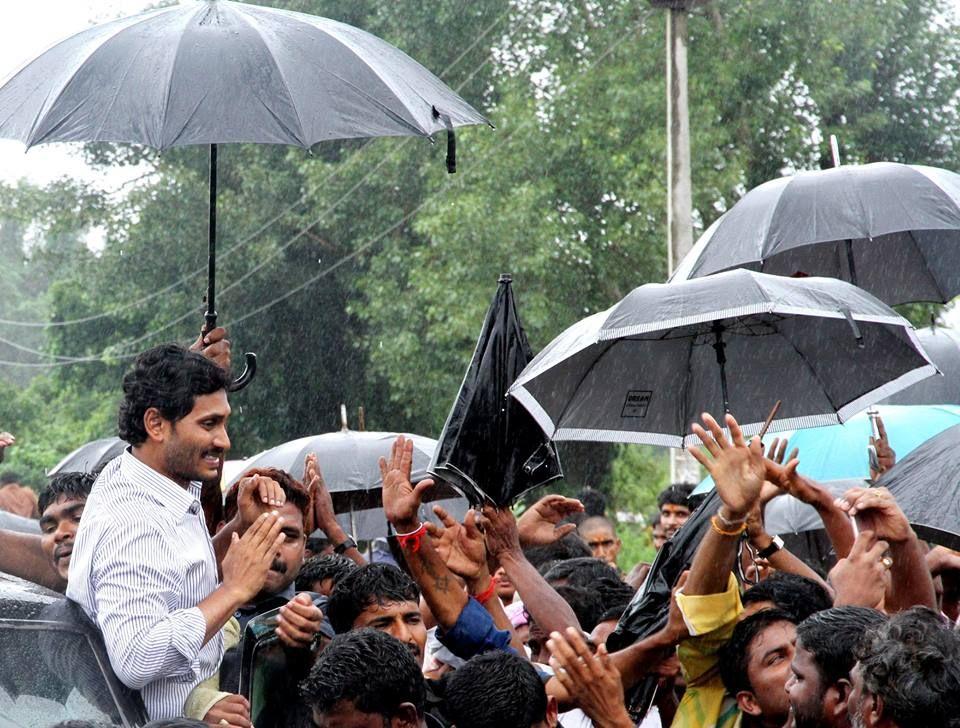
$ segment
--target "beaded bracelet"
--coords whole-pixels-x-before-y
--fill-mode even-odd
[[[738,536],[744,532],[747,528],[746,522],[741,523],[735,530],[724,530],[721,526],[717,516],[713,516],[710,520],[712,529],[721,536],[730,537]]]

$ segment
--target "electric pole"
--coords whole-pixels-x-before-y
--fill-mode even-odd
[[[697,4],[702,4],[703,0],[648,0],[652,6],[665,8],[666,22],[667,173],[668,271],[671,275],[676,266],[693,246],[691,169],[687,61],[688,37],[688,9]],[[701,477],[698,463],[684,450],[671,450],[670,478],[672,483],[698,483]]]

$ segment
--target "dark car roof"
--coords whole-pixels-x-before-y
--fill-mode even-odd
[[[62,594],[25,580],[0,572],[0,619],[15,619],[30,620],[41,619],[40,614],[43,610],[64,598]]]

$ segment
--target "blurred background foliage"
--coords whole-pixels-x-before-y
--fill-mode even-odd
[[[442,143],[395,139],[330,143],[311,150],[239,145],[221,147],[219,310],[239,361],[244,349],[258,352],[261,372],[252,386],[233,397],[233,455],[246,456],[281,441],[338,427],[338,404],[365,408],[367,429],[401,430],[437,436],[456,392],[500,272],[512,272],[520,313],[535,350],[576,320],[611,305],[635,286],[666,277],[664,16],[644,3],[622,0],[493,0],[384,3],[360,0],[276,0],[268,3],[346,21],[388,39],[439,75],[497,125],[459,133],[459,172],[445,174]],[[190,343],[201,325],[206,229],[206,149],[186,148],[164,152],[91,144],[83,152],[97,166],[144,165],[145,176],[121,190],[102,190],[67,178],[42,188],[25,183],[0,186],[0,426],[19,438],[6,463],[37,488],[58,458],[88,439],[114,434],[120,377],[137,351],[168,340]],[[805,0],[714,0],[691,14],[689,68],[695,221],[699,232],[752,187],[775,176],[829,164],[828,136],[838,134],[844,162],[901,161],[958,169],[960,33],[949,3],[938,0]],[[589,485],[608,494],[611,510],[649,515],[669,475],[664,450],[578,444],[562,446],[568,493]],[[638,526],[623,526],[629,541],[624,563],[649,553]],[[937,310],[915,306],[904,312],[923,326]]]

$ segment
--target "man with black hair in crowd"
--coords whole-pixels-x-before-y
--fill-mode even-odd
[[[671,538],[689,518],[691,511],[688,501],[694,486],[689,484],[675,483],[660,492],[657,498],[657,505],[660,518],[659,522],[666,540]]]
[[[783,610],[768,608],[749,615],[737,624],[730,638],[719,650],[719,667],[722,680],[727,692],[736,702],[727,709],[741,712],[743,727],[782,728],[789,715],[790,707],[785,688],[790,675],[790,666],[794,655],[796,636],[795,616]]]
[[[437,725],[425,712],[425,687],[419,664],[404,645],[390,636],[374,629],[358,629],[337,636],[318,658],[309,675],[301,684],[301,695],[312,710],[312,724],[317,728],[426,728]]]
[[[558,724],[556,699],[547,696],[542,679],[530,663],[514,654],[498,651],[476,656],[446,678],[444,712],[457,728],[555,728]]]
[[[341,555],[333,554],[326,555],[316,555],[306,559],[301,567],[296,579],[296,590],[301,591],[311,591],[329,597],[335,587],[343,578],[351,573],[358,567],[354,562]]]
[[[816,612],[833,607],[833,599],[823,584],[815,580],[801,575],[777,571],[759,583],[751,586],[741,596],[744,617],[767,608],[777,608],[789,613],[797,624]]]
[[[420,591],[417,585],[399,568],[386,564],[367,564],[354,570],[339,581],[334,588],[327,603],[326,614],[336,634],[340,635],[355,630],[370,628],[390,635],[403,644],[419,666],[423,664],[427,633],[420,609]]]
[[[55,475],[39,496],[40,518],[40,535],[0,530],[0,571],[41,584],[57,591],[65,591],[74,541],[81,517],[94,480],[92,475],[74,472],[66,472]]]
[[[275,513],[263,513],[240,538],[234,529],[224,529],[220,544],[222,581],[218,586],[217,556],[206,527],[200,500],[200,482],[218,478],[221,459],[231,444],[225,427],[230,414],[227,392],[229,373],[202,355],[168,343],[140,354],[123,380],[123,398],[118,415],[119,435],[132,446],[107,466],[93,487],[74,543],[67,593],[101,629],[112,668],[124,684],[141,691],[149,717],[157,719],[181,716],[186,698],[193,688],[216,671],[224,651],[220,631],[234,612],[261,591],[277,548],[284,539],[282,519]],[[227,701],[222,719],[217,717],[217,705],[211,719],[239,725],[250,718],[240,701]],[[262,502],[279,508],[285,496],[276,484],[261,478],[256,487]]]
[[[856,606],[832,607],[814,614],[798,624],[796,646],[791,666],[791,675],[786,684],[794,728],[850,728],[847,706],[852,688],[851,672],[856,660],[855,653],[870,630],[878,627],[886,621],[886,615],[874,609]]]
[[[960,635],[943,622],[939,615],[927,608],[915,607],[894,616],[869,632],[856,650],[857,661],[852,671],[852,689],[847,703],[851,728],[956,728],[960,723]]]

